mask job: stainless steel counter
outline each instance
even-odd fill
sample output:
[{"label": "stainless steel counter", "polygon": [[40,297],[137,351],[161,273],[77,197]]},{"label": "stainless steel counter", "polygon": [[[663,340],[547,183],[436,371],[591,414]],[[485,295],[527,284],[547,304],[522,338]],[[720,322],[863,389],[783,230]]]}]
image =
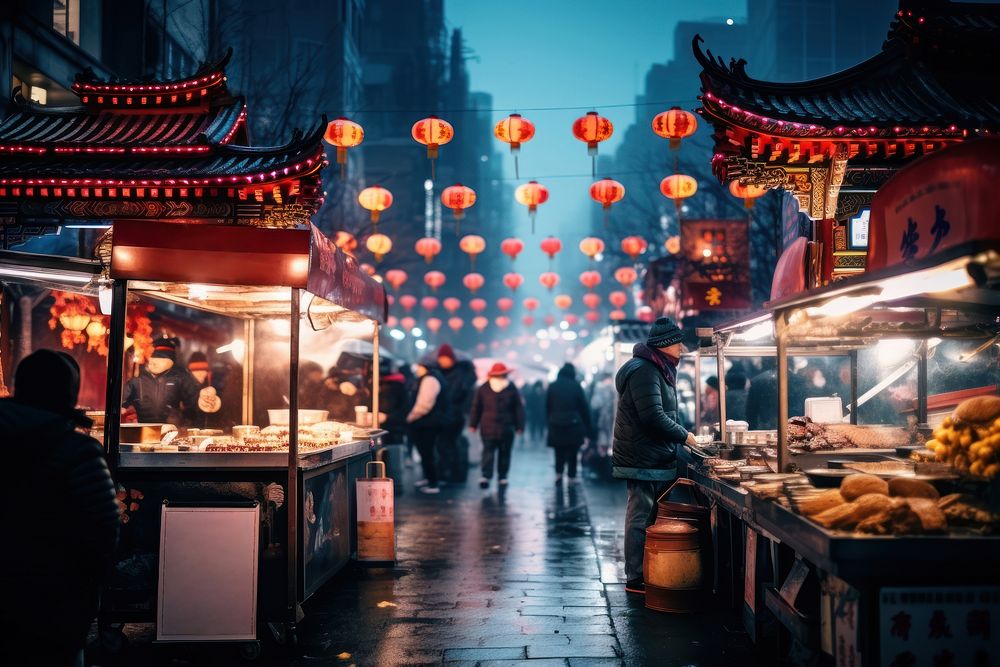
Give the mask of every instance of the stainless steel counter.
[{"label": "stainless steel counter", "polygon": [[[241,468],[260,469],[279,469],[288,467],[288,452],[272,453],[257,453],[245,452],[241,453],[207,452],[146,452],[121,452],[119,462],[119,469],[237,469]],[[372,440],[361,440],[348,443],[334,445],[328,448],[299,455],[299,469],[310,470],[367,453],[372,449]]]}]

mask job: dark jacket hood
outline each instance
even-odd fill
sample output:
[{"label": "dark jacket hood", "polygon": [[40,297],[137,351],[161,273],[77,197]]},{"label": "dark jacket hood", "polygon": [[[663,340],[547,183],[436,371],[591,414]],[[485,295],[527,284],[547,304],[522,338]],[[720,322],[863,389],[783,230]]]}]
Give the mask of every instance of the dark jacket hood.
[{"label": "dark jacket hood", "polygon": [[576,369],[570,364],[566,364],[561,367],[557,374],[557,378],[564,379],[568,379],[576,381]]},{"label": "dark jacket hood", "polygon": [[4,445],[20,446],[32,446],[27,444],[35,440],[48,440],[66,432],[72,430],[72,421],[61,415],[45,410],[22,404],[12,398],[0,399],[0,432],[7,436],[3,439],[9,442]]}]

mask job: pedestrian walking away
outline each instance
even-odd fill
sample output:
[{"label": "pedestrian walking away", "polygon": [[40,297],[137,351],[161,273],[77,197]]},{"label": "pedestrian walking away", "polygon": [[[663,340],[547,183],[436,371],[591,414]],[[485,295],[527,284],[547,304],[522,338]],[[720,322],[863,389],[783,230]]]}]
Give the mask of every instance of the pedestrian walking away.
[{"label": "pedestrian walking away", "polygon": [[483,444],[480,485],[481,489],[487,489],[492,478],[495,460],[499,486],[506,486],[511,460],[511,453],[515,432],[519,434],[523,432],[525,425],[525,413],[522,398],[517,388],[508,378],[511,370],[502,363],[498,362],[493,365],[488,374],[488,381],[480,386],[475,394],[470,415],[469,429],[474,432],[479,429]]},{"label": "pedestrian walking away", "polygon": [[8,475],[2,486],[3,525],[8,544],[0,552],[0,622],[7,638],[0,653],[6,656],[5,664],[27,664],[82,667],[84,645],[89,628],[98,611],[101,587],[110,573],[119,524],[114,486],[99,442],[76,429],[90,427],[91,421],[75,409],[80,385],[79,367],[69,354],[41,349],[23,359],[16,370],[13,398],[0,399],[0,429],[4,460],[16,474]]},{"label": "pedestrian walking away", "polygon": [[436,359],[438,369],[444,381],[443,390],[445,399],[443,422],[437,437],[436,446],[439,459],[439,474],[445,481],[465,483],[468,470],[468,443],[463,439],[462,432],[470,410],[476,383],[476,374],[474,364],[468,359],[459,359],[451,345],[445,343],[438,348]]},{"label": "pedestrian walking away", "polygon": [[644,593],[643,566],[645,531],[655,520],[657,499],[670,481],[676,478],[676,448],[684,443],[695,444],[694,436],[680,424],[677,411],[676,370],[682,348],[683,333],[673,321],[665,317],[655,320],[645,344],[636,345],[631,359],[618,371],[615,381],[619,401],[615,419],[613,441],[613,475],[627,481],[627,499],[624,546],[626,591],[633,593]]},{"label": "pedestrian walking away", "polygon": [[556,484],[562,484],[564,471],[571,483],[576,481],[579,449],[590,436],[591,432],[590,410],[584,391],[578,380],[575,367],[570,363],[565,363],[559,372],[556,379],[548,388],[545,401],[545,412],[548,429],[547,445],[554,449],[555,456]]},{"label": "pedestrian walking away", "polygon": [[415,373],[418,379],[413,405],[406,418],[414,444],[420,455],[424,478],[415,484],[422,493],[435,494],[439,492],[439,479],[436,458],[435,443],[444,422],[445,398],[443,391],[444,382],[439,372],[435,369],[433,357],[426,355],[418,361]]}]

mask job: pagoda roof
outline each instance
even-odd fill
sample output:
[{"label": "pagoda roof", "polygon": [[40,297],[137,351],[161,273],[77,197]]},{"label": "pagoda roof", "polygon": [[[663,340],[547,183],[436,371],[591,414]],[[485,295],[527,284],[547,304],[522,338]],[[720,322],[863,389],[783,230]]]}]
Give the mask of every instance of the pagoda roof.
[{"label": "pagoda roof", "polygon": [[702,110],[716,125],[738,125],[752,132],[791,138],[843,139],[859,141],[885,139],[960,140],[974,133],[992,133],[1000,130],[1000,71],[995,64],[1000,53],[1000,4],[950,3],[939,0],[903,1],[880,53],[847,70],[809,81],[790,83],[760,81],[747,75],[745,60],[732,60],[729,65],[700,47],[701,37],[694,37],[693,52],[702,66]]}]

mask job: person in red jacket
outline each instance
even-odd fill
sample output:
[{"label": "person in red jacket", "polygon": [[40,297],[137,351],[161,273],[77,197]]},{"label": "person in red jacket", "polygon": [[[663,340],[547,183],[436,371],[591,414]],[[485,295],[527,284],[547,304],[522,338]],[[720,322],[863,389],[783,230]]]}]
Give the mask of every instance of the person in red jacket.
[{"label": "person in red jacket", "polygon": [[494,364],[488,374],[488,381],[479,387],[474,397],[470,417],[469,428],[473,433],[479,428],[483,444],[480,485],[481,489],[488,489],[493,473],[495,459],[499,485],[505,488],[510,465],[512,448],[515,432],[519,434],[523,432],[525,423],[525,414],[523,401],[517,387],[507,378],[511,371],[501,362]]}]

